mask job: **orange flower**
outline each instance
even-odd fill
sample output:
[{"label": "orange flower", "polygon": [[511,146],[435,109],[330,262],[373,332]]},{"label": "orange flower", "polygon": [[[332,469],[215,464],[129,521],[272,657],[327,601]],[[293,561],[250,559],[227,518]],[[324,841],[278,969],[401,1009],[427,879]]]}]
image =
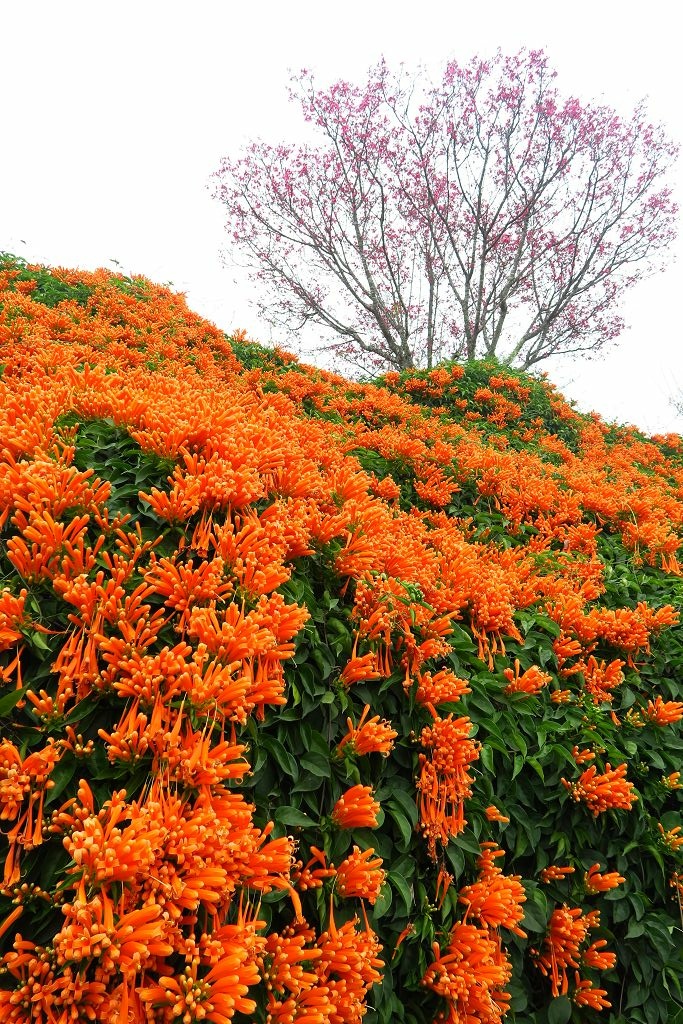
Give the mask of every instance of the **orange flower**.
[{"label": "orange flower", "polygon": [[540,873],[540,879],[544,884],[548,884],[554,881],[561,881],[568,875],[574,873],[575,868],[570,866],[560,866],[552,865],[543,869]]},{"label": "orange flower", "polygon": [[196,963],[186,968],[182,974],[170,977],[161,977],[157,983],[139,990],[140,999],[154,1007],[171,1007],[174,1015],[189,1021],[204,1019],[219,1024],[231,1020],[235,1012],[252,1015],[258,1006],[253,999],[246,997],[250,985],[255,985],[259,979],[258,971],[254,963],[247,963],[248,951],[236,944],[203,978]]},{"label": "orange flower", "polygon": [[422,983],[430,989],[447,1000],[451,1015],[449,1019],[453,1021],[478,1020],[493,1024],[499,1024],[504,1012],[505,999],[502,990],[512,974],[510,965],[499,945],[486,928],[478,928],[470,924],[457,922],[452,928],[446,949],[442,951],[437,942],[433,944],[434,960],[423,976]]},{"label": "orange flower", "polygon": [[393,746],[393,742],[398,734],[385,719],[381,721],[378,715],[366,721],[370,706],[366,704],[357,727],[353,725],[352,718],[347,718],[348,731],[339,743],[337,749],[340,754],[349,752],[361,755],[378,752],[388,756]]},{"label": "orange flower", "polygon": [[603,949],[607,944],[607,940],[601,939],[592,943],[582,954],[582,961],[584,965],[596,970],[606,970],[611,969],[615,966],[617,958],[615,953]]},{"label": "orange flower", "polygon": [[571,699],[571,691],[567,689],[555,690],[550,693],[550,698],[553,703],[559,704],[568,703]]},{"label": "orange flower", "polygon": [[660,695],[657,696],[654,702],[650,700],[644,713],[653,724],[661,726],[672,724],[679,721],[683,718],[683,702],[679,701],[663,701]]},{"label": "orange flower", "polygon": [[576,983],[576,989],[573,998],[573,1000],[577,1006],[586,1006],[598,1011],[606,1008],[610,1008],[612,1004],[605,998],[607,994],[606,990],[595,988],[590,980],[585,979],[581,980],[577,972],[575,975]]},{"label": "orange flower", "polygon": [[626,780],[626,764],[624,763],[613,770],[608,762],[604,774],[599,774],[596,767],[592,765],[582,774],[577,782],[571,784],[562,778],[562,783],[570,792],[576,802],[585,802],[595,817],[609,809],[621,809],[630,810],[633,803],[639,797],[634,791],[633,784]]},{"label": "orange flower", "polygon": [[19,918],[23,914],[24,908],[22,905],[18,905],[10,913],[0,925],[0,937],[2,937],[13,925]]},{"label": "orange flower", "polygon": [[20,879],[19,858],[21,848],[28,849],[41,845],[43,841],[43,811],[46,794],[55,785],[50,775],[64,753],[52,739],[43,750],[33,752],[22,759],[16,747],[7,739],[0,742],[0,820],[16,822],[7,834],[9,846],[4,869],[4,884],[14,884]]},{"label": "orange flower", "polygon": [[418,683],[416,697],[417,701],[424,705],[437,707],[441,704],[457,702],[460,698],[471,691],[466,681],[458,677],[451,670],[443,669],[435,673],[424,672],[418,673]]},{"label": "orange flower", "polygon": [[327,866],[327,859],[325,853],[316,847],[311,845],[310,851],[313,855],[305,865],[300,861],[298,861],[292,874],[292,879],[297,889],[304,891],[315,888],[321,888],[324,879],[336,877],[336,870],[333,865]]},{"label": "orange flower", "polygon": [[508,681],[508,685],[504,689],[504,693],[525,693],[531,695],[539,693],[551,680],[551,674],[542,671],[538,666],[532,666],[520,675],[520,665],[519,660],[515,660],[514,672],[511,668],[504,669],[503,674]]},{"label": "orange flower", "polygon": [[[313,970],[307,969],[304,965],[313,965],[321,956],[321,950],[311,946],[314,936],[314,931],[302,923],[287,928],[282,933],[272,932],[265,941],[263,953],[265,959],[263,978],[271,989],[278,993],[290,992],[297,996],[304,990],[309,989],[316,985],[318,978]],[[272,1007],[279,1010],[283,1021],[286,1019],[281,1007]],[[278,1020],[277,1013],[274,1019]]]},{"label": "orange flower", "polygon": [[477,743],[469,738],[472,722],[466,717],[455,719],[450,715],[445,719],[435,718],[433,725],[422,730],[421,744],[430,754],[419,754],[420,774],[418,782],[420,822],[423,833],[428,842],[428,848],[431,858],[436,860],[436,842],[447,844],[451,836],[459,834],[465,828],[464,800],[471,795],[472,776],[467,770],[470,764],[479,757],[479,748]]},{"label": "orange flower", "polygon": [[374,799],[371,787],[358,784],[354,786],[341,796],[334,806],[332,813],[332,820],[337,827],[345,829],[370,828],[377,828],[377,818],[380,808],[379,803]]},{"label": "orange flower", "polygon": [[7,650],[18,641],[23,639],[22,627],[28,625],[25,609],[25,604],[28,592],[24,587],[18,596],[13,595],[8,588],[3,588],[0,592],[0,651]]},{"label": "orange flower", "polygon": [[524,939],[527,935],[518,926],[524,915],[522,904],[527,900],[520,876],[505,876],[496,863],[497,859],[504,856],[504,851],[498,848],[494,842],[483,842],[481,846],[481,853],[477,863],[479,870],[479,878],[477,882],[460,890],[459,899],[467,908],[465,919],[471,915],[477,918],[491,929],[502,927],[508,928]]},{"label": "orange flower", "polygon": [[373,906],[378,897],[386,875],[382,869],[382,858],[374,856],[375,851],[371,848],[362,852],[354,845],[353,852],[338,866],[336,878],[336,888],[340,895],[346,897],[359,897],[368,900]]},{"label": "orange flower", "polygon": [[604,874],[599,873],[599,863],[596,863],[584,874],[584,883],[587,893],[593,895],[599,892],[604,892],[614,888],[626,881],[625,878],[616,872],[611,872]]},{"label": "orange flower", "polygon": [[658,828],[661,837],[660,841],[669,851],[674,852],[678,850],[683,844],[683,835],[678,835],[681,831],[681,826],[677,826],[669,830],[665,830],[661,823],[658,823]]},{"label": "orange flower", "polygon": [[502,814],[498,808],[494,805],[490,805],[485,810],[485,815],[489,821],[495,821],[503,823],[509,823],[510,818]]},{"label": "orange flower", "polygon": [[361,931],[358,927],[358,918],[353,918],[337,928],[331,912],[328,930],[318,938],[317,945],[322,954],[315,967],[320,986],[327,988],[330,1001],[334,1006],[334,1012],[330,1017],[330,1024],[360,1024],[365,1008],[365,997],[371,987],[382,979],[380,973],[383,963],[379,955],[382,948],[377,937],[364,918],[365,928]]},{"label": "orange flower", "polygon": [[380,678],[380,674],[377,670],[376,663],[376,657],[374,653],[369,653],[362,656],[353,656],[347,663],[340,675],[340,680],[343,686],[348,687],[355,683]]},{"label": "orange flower", "polygon": [[554,910],[549,922],[548,929],[541,952],[536,954],[536,964],[543,974],[551,977],[551,989],[553,997],[567,993],[569,983],[567,971],[568,967],[579,968],[581,956],[580,948],[586,941],[591,930],[599,926],[600,915],[598,911],[592,911],[584,915],[580,907],[570,908],[566,904]]}]

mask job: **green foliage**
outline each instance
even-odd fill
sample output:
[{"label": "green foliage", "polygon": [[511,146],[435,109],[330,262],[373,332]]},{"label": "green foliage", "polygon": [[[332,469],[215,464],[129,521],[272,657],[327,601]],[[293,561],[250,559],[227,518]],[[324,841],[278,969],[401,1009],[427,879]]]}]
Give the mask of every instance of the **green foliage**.
[{"label": "green foliage", "polygon": [[281,370],[288,367],[288,362],[276,351],[253,341],[228,337],[229,342],[235,356],[246,370],[261,368],[266,369]]},{"label": "green foliage", "polygon": [[[264,529],[264,560],[282,558],[279,592],[287,606],[305,606],[310,616],[282,656],[285,703],[227,718],[192,703],[192,686],[168,699],[169,720],[216,744],[233,730],[252,768],[245,778],[225,783],[253,804],[255,825],[295,839],[301,868],[315,847],[337,868],[354,848],[377,851],[387,872],[378,899],[364,908],[384,947],[385,978],[371,993],[365,1018],[370,1024],[433,1024],[445,1002],[421,983],[438,947],[445,951],[453,926],[467,917],[461,889],[478,881],[483,841],[506,851],[500,867],[524,885],[524,936],[502,927],[500,939],[512,962],[508,1021],[519,1024],[666,1024],[682,1016],[682,920],[671,882],[683,863],[675,832],[681,825],[681,790],[674,785],[683,750],[680,722],[661,726],[646,715],[649,700],[681,700],[683,627],[656,631],[632,653],[602,635],[581,634],[583,656],[623,663],[624,678],[608,700],[593,700],[580,666],[572,678],[564,674],[556,643],[565,632],[544,585],[563,574],[563,597],[576,597],[584,613],[683,605],[683,580],[656,552],[627,547],[622,528],[654,469],[634,464],[623,504],[610,516],[585,503],[576,518],[591,540],[598,529],[597,554],[570,549],[567,522],[529,496],[516,522],[496,487],[480,488],[481,477],[456,458],[437,467],[454,489],[437,511],[420,490],[437,427],[412,459],[406,452],[423,425],[446,424],[451,439],[464,436],[497,473],[505,448],[527,452],[549,478],[592,429],[614,446],[642,437],[577,415],[541,381],[491,362],[390,376],[376,386],[344,384],[239,337],[229,347],[265,393],[287,393],[291,401],[275,403],[277,430],[271,449],[257,449],[266,485],[251,509],[218,496],[200,475],[189,484],[207,488],[185,512],[164,519],[140,493],[169,492],[183,452],[199,452],[202,423],[192,420],[178,396],[195,397],[164,376],[159,392],[175,396],[155,426],[151,401],[144,424],[157,432],[179,422],[178,464],[140,446],[146,431],[125,426],[126,403],[109,416],[66,414],[52,422],[44,459],[58,459],[108,486],[107,496],[84,528],[84,550],[97,551],[86,574],[89,587],[111,579],[114,559],[130,557],[110,621],[91,621],[93,645],[114,638],[132,680],[145,656],[198,642],[178,610],[186,597],[193,606],[250,613],[267,594],[238,580],[253,553],[247,540],[239,558],[216,556],[224,527]],[[123,788],[131,802],[167,770],[145,747],[126,760],[106,747],[130,707],[152,716],[156,703],[118,695],[105,677],[108,653],[95,663],[86,694],[42,715],[29,697],[55,691],[56,661],[78,627],[78,603],[61,600],[67,578],[18,571],[8,542],[19,532],[31,543],[33,531],[17,511],[1,520],[0,590],[27,597],[18,637],[11,619],[1,623],[10,639],[0,652],[2,739],[15,745],[22,758],[75,731],[88,753],[65,746],[44,801],[47,815],[74,797],[81,776],[90,780],[98,807]],[[422,829],[418,782],[425,755],[421,737],[437,712],[418,695],[418,674],[444,669],[465,680],[469,689],[458,702],[438,705],[438,716],[466,716],[477,750],[470,796],[464,800],[465,826],[431,856]],[[615,970],[580,970],[607,991],[613,1007],[600,1013],[575,1003],[575,987],[555,998],[537,964],[553,912],[564,905],[601,913],[591,936],[618,954]],[[443,602],[452,617],[444,646],[428,647],[412,665],[408,656],[423,640],[420,614],[433,611],[425,597],[433,533],[444,521],[471,558],[462,569],[463,598],[457,605],[458,576]],[[588,751],[597,769],[626,764],[638,798],[630,811],[612,809],[596,815],[568,790],[582,771],[577,751]],[[46,830],[41,848],[22,850],[22,881],[55,893],[75,877],[61,839]],[[357,598],[361,586],[378,595],[390,578],[404,618],[379,642],[361,636]],[[335,878],[300,892],[305,917],[320,934],[328,926],[331,906],[338,924],[360,913],[359,899],[342,897]],[[331,818],[333,805],[352,785],[370,786],[380,806],[377,828],[339,829]],[[367,709],[397,732],[392,754],[360,754],[340,741]],[[64,921],[58,900],[28,897],[20,926],[31,941],[48,944]],[[33,298],[54,307],[82,288],[8,258],[14,281],[31,281]],[[128,379],[123,368],[111,372],[130,396],[137,368],[174,377],[175,364],[164,348],[178,326],[173,318],[161,342],[146,348]],[[293,921],[289,892],[277,886],[253,898],[269,931],[283,932]],[[284,482],[275,481],[286,454],[278,430],[290,405],[298,410],[286,424],[288,445],[299,428],[310,446]],[[338,563],[354,541],[373,543],[380,531],[382,567],[341,569]],[[502,631],[481,626],[475,603],[489,607],[508,596],[515,616]],[[366,653],[387,659],[375,678],[344,684],[349,659]],[[550,674],[550,684],[533,694],[506,689],[513,664],[520,675],[534,667]],[[153,304],[153,292],[142,279],[118,277],[111,280],[117,310],[124,295]],[[129,646],[125,608],[135,592],[147,606],[141,629],[159,625]],[[681,450],[664,445],[667,509],[680,491]],[[621,886],[603,893],[588,892],[584,876],[594,864],[625,877]],[[62,391],[110,379],[80,355]],[[167,592],[150,585],[150,565],[166,558],[178,572]],[[84,512],[79,503],[61,505],[63,478],[50,497],[65,527]],[[214,451],[232,454],[238,432],[229,407],[218,410],[228,425]],[[245,465],[268,432],[257,420],[240,441]],[[222,596],[183,575],[210,562]],[[28,492],[40,512],[47,463],[39,461]],[[524,559],[538,591],[524,592],[525,578],[502,569]],[[383,505],[365,492],[383,480],[399,488]],[[219,364],[212,363],[210,388],[201,400],[219,406]],[[7,481],[28,453],[19,446],[6,463]],[[11,892],[0,891],[0,926],[13,909]],[[325,451],[315,463],[322,442],[340,446],[331,472]],[[512,493],[521,461],[515,453],[505,468]],[[581,592],[593,556],[599,587]],[[561,878],[544,878],[544,869],[559,865],[574,871]],[[328,534],[302,528],[306,515],[330,528]],[[188,802],[196,797],[192,783],[173,782]],[[225,482],[244,467],[224,459]],[[208,927],[210,915],[201,907],[196,928]],[[301,533],[305,555],[271,554],[296,549]],[[201,377],[190,369],[191,388],[200,391]],[[566,703],[551,697],[571,685]],[[382,446],[373,432],[390,426]],[[98,408],[89,391],[81,407]],[[20,649],[22,678],[12,664]],[[402,429],[408,444],[391,445]],[[297,472],[310,465],[312,484]]]},{"label": "green foliage", "polygon": [[[489,402],[481,396],[481,391],[490,388],[492,378],[511,382],[512,388],[504,384],[495,389],[504,397],[520,406],[520,413],[509,425],[513,426],[537,424],[545,432],[565,442],[572,451],[576,445],[576,426],[584,419],[562,400],[558,402],[552,388],[545,377],[536,377],[524,371],[501,364],[494,358],[459,363],[449,361],[443,363],[435,370],[409,370],[388,377],[380,377],[376,382],[400,393],[407,390],[416,404],[429,408],[445,408],[448,419],[463,419],[466,412],[483,418],[477,425],[488,435],[504,435],[515,448],[529,447],[515,439],[507,424],[495,425],[486,419],[491,407]],[[442,388],[434,389],[429,386],[441,373],[445,376],[455,370],[458,375]],[[424,388],[417,387],[415,382],[423,382]],[[560,415],[560,405],[564,405],[564,415]],[[522,389],[521,398],[517,386]]]},{"label": "green foliage", "polygon": [[70,301],[82,306],[86,306],[92,293],[90,288],[81,283],[72,285],[61,279],[58,274],[43,267],[29,267],[23,258],[8,253],[0,252],[0,272],[8,270],[13,272],[13,279],[9,286],[10,290],[16,290],[16,282],[34,282],[35,286],[31,292],[32,299],[52,308],[58,306],[61,302]]}]

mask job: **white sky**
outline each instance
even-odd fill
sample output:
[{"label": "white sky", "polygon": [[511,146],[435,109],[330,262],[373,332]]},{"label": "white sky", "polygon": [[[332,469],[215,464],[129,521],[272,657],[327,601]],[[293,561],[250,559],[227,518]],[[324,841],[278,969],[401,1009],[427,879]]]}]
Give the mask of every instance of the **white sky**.
[{"label": "white sky", "polygon": [[[286,101],[289,69],[314,68],[321,82],[358,78],[383,54],[390,63],[441,65],[450,56],[462,61],[501,49],[544,48],[557,72],[560,91],[587,100],[601,98],[626,115],[641,96],[648,96],[650,118],[665,122],[673,138],[683,140],[680,39],[674,20],[678,4],[653,0],[646,5],[608,0],[573,0],[572,4],[533,0],[423,0],[418,4],[392,0],[344,0],[335,4],[309,0],[223,0],[119,0],[115,3],[98,0],[0,0],[0,64],[3,86],[0,120],[0,247],[39,262],[92,269],[101,266],[141,274],[186,292],[190,306],[226,330],[243,326],[259,341],[275,340],[250,307],[251,285],[234,283],[235,272],[220,257],[227,244],[222,207],[210,197],[209,179],[223,155],[234,154],[249,137],[293,140],[301,129],[296,110]],[[636,288],[623,311],[631,327],[614,351],[592,362],[542,364],[553,380],[583,408],[652,431],[683,430],[683,419],[670,406],[670,398],[683,390],[683,350],[679,304],[683,302],[683,262],[672,254],[670,270]],[[678,198],[683,206],[683,174],[679,173]]]}]

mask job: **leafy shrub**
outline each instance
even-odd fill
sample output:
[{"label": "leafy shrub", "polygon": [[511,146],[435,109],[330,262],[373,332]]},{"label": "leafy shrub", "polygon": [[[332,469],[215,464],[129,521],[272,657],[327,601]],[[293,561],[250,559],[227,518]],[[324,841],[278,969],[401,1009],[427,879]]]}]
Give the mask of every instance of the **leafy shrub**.
[{"label": "leafy shrub", "polygon": [[578,414],[543,382],[481,363],[360,384],[300,365],[237,334],[231,341],[187,309],[181,297],[148,282],[125,289],[113,275],[59,272],[69,288],[88,290],[88,303],[50,306],[26,288],[21,264],[6,260],[0,269],[0,467],[0,857],[0,1017],[9,1021],[298,1021],[311,1024],[479,1022],[655,1024],[675,1020],[681,1006],[681,633],[678,621],[683,470],[680,438],[652,438]]}]

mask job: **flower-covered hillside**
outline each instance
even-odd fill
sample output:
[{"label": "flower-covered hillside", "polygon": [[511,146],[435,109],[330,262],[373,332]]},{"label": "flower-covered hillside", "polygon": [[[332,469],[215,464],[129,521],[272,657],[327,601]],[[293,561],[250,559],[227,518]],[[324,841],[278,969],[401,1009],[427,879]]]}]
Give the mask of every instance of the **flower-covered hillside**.
[{"label": "flower-covered hillside", "polygon": [[680,551],[683,516],[683,449],[677,436],[652,438],[575,413],[547,383],[489,364],[450,365],[360,385],[220,331],[188,310],[182,298],[143,279],[32,267],[6,256],[0,266],[0,1018],[13,1024],[255,1022],[263,1024],[463,1024],[674,1021],[681,1008],[681,719]]}]

